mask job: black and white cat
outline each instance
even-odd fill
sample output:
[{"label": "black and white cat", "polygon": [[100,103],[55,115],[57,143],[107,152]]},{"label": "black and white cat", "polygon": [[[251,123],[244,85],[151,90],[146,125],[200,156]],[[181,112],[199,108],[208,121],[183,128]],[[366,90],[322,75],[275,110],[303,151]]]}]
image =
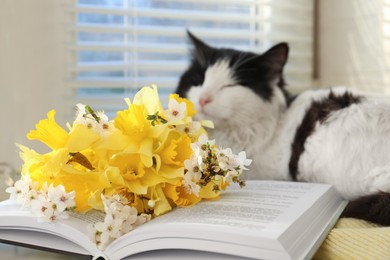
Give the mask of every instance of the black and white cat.
[{"label": "black and white cat", "polygon": [[261,55],[229,49],[222,49],[211,47],[188,32],[189,37],[194,45],[191,65],[182,75],[176,91],[180,96],[186,97],[194,103],[199,119],[211,119],[215,124],[215,129],[210,132],[211,137],[223,146],[230,147],[235,151],[246,150],[248,158],[253,159],[250,171],[246,175],[248,179],[296,180],[300,181],[330,183],[347,199],[352,200],[345,212],[345,216],[357,217],[381,224],[390,225],[390,98],[382,96],[338,88],[315,90],[305,92],[290,100],[286,90],[282,73],[287,60],[289,49],[287,43],[280,43]]}]

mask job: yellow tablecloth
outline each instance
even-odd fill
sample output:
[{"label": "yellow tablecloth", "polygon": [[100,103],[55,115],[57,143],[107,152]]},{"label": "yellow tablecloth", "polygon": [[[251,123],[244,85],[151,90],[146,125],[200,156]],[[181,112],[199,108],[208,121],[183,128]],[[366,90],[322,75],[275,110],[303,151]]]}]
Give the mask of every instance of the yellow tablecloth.
[{"label": "yellow tablecloth", "polygon": [[384,227],[361,220],[349,218],[341,218],[336,225],[331,231],[313,259],[319,260],[326,259],[367,259],[371,260],[376,259],[390,259],[390,227]]}]

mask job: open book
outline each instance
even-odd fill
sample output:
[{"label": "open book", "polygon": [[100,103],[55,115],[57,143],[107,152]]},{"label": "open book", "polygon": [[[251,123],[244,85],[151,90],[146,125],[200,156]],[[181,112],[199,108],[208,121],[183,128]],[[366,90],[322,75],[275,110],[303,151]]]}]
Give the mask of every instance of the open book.
[{"label": "open book", "polygon": [[291,182],[263,181],[247,181],[246,188],[230,187],[221,195],[219,200],[202,202],[193,207],[176,209],[145,224],[140,226],[111,243],[103,252],[99,251],[87,235],[87,224],[102,220],[98,214],[74,215],[69,219],[52,223],[41,223],[26,210],[22,210],[15,202],[8,200],[0,203],[0,242],[12,243],[78,255],[96,259],[100,257],[107,259],[142,258],[146,254],[149,259],[154,256],[161,259],[164,254],[175,254],[175,249],[182,256],[186,254],[191,255],[198,251],[208,252],[212,255],[220,254],[251,258],[272,259],[295,259],[310,258],[315,252],[340,215],[347,202],[329,185]]}]

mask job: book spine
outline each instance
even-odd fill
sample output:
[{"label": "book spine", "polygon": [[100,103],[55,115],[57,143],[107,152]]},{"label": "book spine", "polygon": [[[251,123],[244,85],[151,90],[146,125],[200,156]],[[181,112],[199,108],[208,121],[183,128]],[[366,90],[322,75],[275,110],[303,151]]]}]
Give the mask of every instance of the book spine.
[{"label": "book spine", "polygon": [[103,254],[100,254],[95,256],[91,259],[94,260],[109,260],[109,258]]}]

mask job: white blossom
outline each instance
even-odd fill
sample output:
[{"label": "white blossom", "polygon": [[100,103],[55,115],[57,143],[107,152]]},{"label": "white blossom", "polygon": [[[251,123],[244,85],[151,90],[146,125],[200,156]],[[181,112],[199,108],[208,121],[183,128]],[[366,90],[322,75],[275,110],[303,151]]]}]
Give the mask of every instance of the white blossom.
[{"label": "white blossom", "polygon": [[123,204],[128,202],[125,198],[118,195],[107,197],[101,195],[104,206],[105,213],[105,217],[104,222],[98,222],[88,227],[88,230],[91,238],[97,245],[99,249],[104,250],[109,243],[132,230],[137,226],[144,223],[150,219],[150,214],[148,219],[144,213],[138,216],[138,212],[136,208]]},{"label": "white blossom", "polygon": [[95,114],[97,118],[94,117],[91,113],[86,110],[86,105],[81,104],[77,104],[76,106],[77,108],[76,117],[74,121],[74,124],[80,124],[85,126],[93,130],[102,136],[106,136],[115,130],[114,122],[109,120],[107,116],[104,112],[105,111],[97,111]]},{"label": "white blossom", "polygon": [[187,190],[190,194],[194,194],[199,197],[200,188],[201,188],[198,184],[198,183],[202,176],[201,167],[198,160],[198,156],[193,155],[190,160],[185,160],[184,164],[185,166],[186,172],[183,177],[183,183]]},{"label": "white blossom", "polygon": [[81,104],[77,104],[76,107],[77,107],[76,116],[75,121],[74,119],[74,124],[80,124],[85,126],[91,129],[95,129],[98,124],[99,124],[91,114],[86,111],[86,105]]},{"label": "white blossom", "polygon": [[75,192],[73,191],[67,194],[63,185],[59,185],[56,187],[53,186],[53,184],[50,184],[47,195],[48,196],[48,200],[52,202],[56,205],[57,210],[61,212],[66,210],[75,206],[75,202],[74,200],[75,196]]},{"label": "white blossom", "polygon": [[176,128],[179,131],[185,133],[190,136],[197,134],[201,128],[201,123],[197,121],[192,121],[192,119],[189,123],[185,124],[177,125]]},{"label": "white blossom", "polygon": [[175,99],[170,99],[168,104],[168,108],[167,115],[169,121],[173,121],[180,120],[184,119],[187,115],[187,110],[186,103],[184,102],[180,102],[180,103]]},{"label": "white blossom", "polygon": [[[251,160],[246,158],[246,152],[241,152],[237,155],[229,148],[222,149],[215,147],[215,140],[209,140],[206,135],[201,135],[196,142],[191,144],[191,149],[194,151],[190,158],[184,162],[185,173],[183,179],[183,185],[189,193],[198,195],[202,187],[213,181],[214,183],[214,188],[217,192],[221,188],[218,183],[222,178],[223,183],[238,182],[241,186],[243,183],[238,177],[242,174],[243,170],[247,170],[247,166],[250,166]],[[201,178],[205,176],[203,180]]]},{"label": "white blossom", "polygon": [[246,156],[246,152],[244,151],[242,151],[238,154],[237,161],[241,169],[247,170],[249,169],[245,167],[248,166],[252,163],[252,160],[251,159],[247,159]]},{"label": "white blossom", "polygon": [[39,193],[38,195],[37,188],[37,183],[33,183],[29,175],[24,175],[22,178],[14,183],[13,186],[7,188],[5,192],[10,193],[10,199],[14,199],[15,200],[24,207],[29,207],[31,202],[34,200],[38,199]]},{"label": "white blossom", "polygon": [[67,193],[62,185],[55,187],[51,184],[48,188],[46,181],[39,190],[38,183],[32,181],[28,174],[26,174],[19,180],[14,183],[14,186],[7,188],[6,191],[10,194],[10,198],[15,200],[24,207],[30,208],[31,212],[38,217],[39,221],[51,222],[60,219],[64,219],[68,218],[67,210],[75,206],[74,196],[75,198],[75,192]]}]

